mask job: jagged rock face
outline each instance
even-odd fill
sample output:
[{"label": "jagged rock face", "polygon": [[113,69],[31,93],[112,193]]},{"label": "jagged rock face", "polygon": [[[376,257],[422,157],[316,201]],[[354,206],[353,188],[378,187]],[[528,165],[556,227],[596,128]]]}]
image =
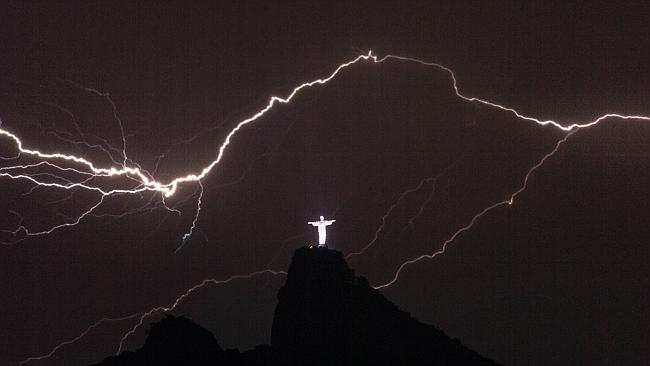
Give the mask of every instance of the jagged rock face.
[{"label": "jagged rock face", "polygon": [[381,293],[371,288],[364,277],[356,277],[345,261],[342,253],[324,248],[301,248],[296,251],[288,273],[286,285],[279,292],[273,325],[271,343],[287,364],[366,365],[393,365],[398,364],[421,365],[495,365],[467,348],[458,341],[447,336],[436,327],[420,323],[388,301]]}]

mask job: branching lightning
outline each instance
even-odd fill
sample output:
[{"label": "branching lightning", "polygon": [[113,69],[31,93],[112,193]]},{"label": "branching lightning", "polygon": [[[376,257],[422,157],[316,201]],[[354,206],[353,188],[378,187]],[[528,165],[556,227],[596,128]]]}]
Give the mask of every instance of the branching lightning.
[{"label": "branching lightning", "polygon": [[[372,246],[378,239],[380,234],[384,228],[386,224],[387,219],[391,214],[396,207],[401,203],[406,196],[410,194],[418,191],[427,183],[431,183],[432,178],[426,178],[419,181],[418,185],[405,191],[400,194],[398,198],[389,208],[386,213],[382,216],[380,225],[375,232],[373,237],[360,251],[348,253],[345,257],[345,259],[349,259],[362,254]],[[433,190],[435,186],[433,186],[432,189]]]},{"label": "branching lightning", "polygon": [[37,361],[47,359],[53,356],[58,350],[67,345],[73,344],[85,336],[89,333],[94,329],[100,325],[107,322],[115,322],[129,320],[141,315],[141,313],[135,313],[137,314],[126,315],[128,316],[117,318],[103,318],[91,325],[87,328],[81,333],[77,336],[69,340],[60,343],[53,348],[48,353],[38,356],[30,357],[20,362],[17,366],[22,366],[27,364],[33,361]]},{"label": "branching lightning", "polygon": [[241,279],[250,279],[260,275],[267,274],[275,276],[280,275],[286,275],[287,273],[283,271],[278,271],[267,269],[243,275],[234,275],[222,280],[214,279],[206,279],[188,289],[174,300],[170,305],[156,307],[144,312],[140,312],[117,318],[104,318],[99,320],[88,327],[84,331],[74,338],[60,343],[51,349],[48,353],[38,356],[32,356],[20,362],[18,366],[24,365],[33,361],[37,361],[47,359],[51,357],[64,346],[72,344],[78,341],[95,328],[104,323],[111,322],[123,321],[139,317],[137,323],[132,326],[120,339],[118,349],[116,354],[120,353],[127,338],[135,333],[139,327],[143,325],[145,320],[157,313],[165,313],[173,310],[186,298],[194,292],[203,288],[208,285],[216,285],[227,284],[233,281]]},{"label": "branching lightning", "polygon": [[[26,180],[36,186],[68,190],[75,189],[83,189],[96,192],[103,196],[109,196],[119,194],[136,194],[146,192],[158,192],[164,197],[174,196],[180,184],[199,181],[207,176],[222,160],[227,149],[235,135],[245,126],[261,118],[276,105],[290,103],[296,95],[305,89],[318,85],[324,85],[334,78],[343,70],[361,61],[370,61],[377,64],[390,60],[416,63],[437,68],[449,74],[455,94],[465,101],[479,103],[511,113],[520,119],[544,126],[549,125],[566,132],[593,126],[606,119],[612,117],[623,119],[640,119],[649,121],[650,117],[634,115],[623,115],[615,113],[608,113],[588,122],[564,125],[552,120],[542,120],[524,115],[512,108],[478,98],[463,95],[459,90],[454,72],[445,66],[408,57],[389,55],[379,58],[370,51],[338,66],[329,76],[304,83],[294,88],[286,97],[272,96],[264,107],[249,117],[238,122],[229,132],[218,148],[216,158],[198,172],[176,177],[166,182],[156,180],[151,174],[134,163],[130,164],[126,152],[126,140],[122,122],[118,115],[116,106],[107,93],[103,93],[95,89],[83,87],[73,83],[77,87],[107,99],[111,105],[113,114],[119,126],[122,138],[122,162],[111,167],[98,167],[91,161],[83,157],[56,152],[45,152],[25,147],[23,141],[15,134],[4,128],[0,128],[0,136],[12,140],[18,151],[18,156],[27,155],[33,158],[40,159],[43,164],[62,171],[71,170],[50,161],[60,161],[76,165],[75,172],[92,178],[101,177],[124,177],[137,183],[136,187],[116,187],[109,190],[93,184],[92,179],[77,181],[49,181],[36,174],[23,172],[27,169],[35,165],[18,165],[0,172],[0,176],[12,179]],[[49,233],[62,227],[71,226],[70,224],[56,225],[48,230],[39,231],[36,233]],[[83,212],[72,225],[76,224],[101,204],[101,199],[100,204],[92,207],[91,211]],[[23,229],[27,235],[36,235],[30,231]]]},{"label": "branching lightning", "polygon": [[199,180],[198,183],[200,188],[200,192],[197,201],[197,207],[195,215],[191,225],[188,231],[182,237],[182,242],[180,246],[174,251],[177,252],[184,246],[187,241],[191,236],[195,228],[200,214],[203,194],[204,190],[202,183]]},{"label": "branching lightning", "polygon": [[129,336],[133,335],[140,326],[144,323],[145,319],[159,312],[169,312],[175,309],[181,302],[184,299],[196,291],[208,285],[215,285],[226,284],[239,279],[249,279],[263,274],[278,275],[286,275],[286,271],[277,271],[269,269],[262,270],[243,275],[235,275],[223,280],[207,279],[191,287],[175,299],[173,303],[167,306],[161,306],[153,308],[141,315],[137,323],[126,333],[121,337],[116,354],[120,353],[126,340],[127,340]]},{"label": "branching lightning", "polygon": [[[481,210],[444,242],[438,251],[411,259],[401,264],[391,281],[374,287],[380,290],[395,283],[404,268],[425,259],[431,259],[445,252],[449,244],[472,227],[483,216],[500,207],[511,205],[526,188],[531,175],[553,156],[568,139],[579,130],[594,126],[609,118],[650,121],[649,116],[608,113],[586,122],[564,124],[551,120],[544,120],[525,115],[513,108],[475,97],[467,96],[460,92],[455,74],[451,69],[440,64],[403,56],[389,55],[380,58],[369,52],[337,66],[329,76],[300,84],[285,97],[271,96],[266,105],[250,116],[236,123],[217,148],[216,157],[198,171],[184,175],[179,175],[167,181],[156,180],[154,176],[163,154],[158,160],[154,172],[150,173],[128,158],[123,124],[118,115],[116,106],[108,95],[91,88],[78,87],[107,99],[112,106],[113,116],[118,122],[122,139],[122,148],[111,147],[106,140],[102,145],[89,143],[80,133],[81,141],[59,133],[56,138],[90,148],[103,150],[111,158],[112,166],[101,166],[86,158],[61,152],[48,152],[29,147],[15,134],[5,127],[6,123],[0,122],[0,139],[10,141],[17,150],[16,156],[0,157],[4,161],[11,161],[26,157],[37,161],[0,168],[0,177],[30,182],[35,188],[49,188],[70,191],[84,190],[97,194],[98,198],[88,209],[71,220],[44,230],[30,230],[24,226],[22,218],[17,212],[20,222],[15,230],[9,230],[14,236],[21,232],[29,236],[47,234],[61,228],[76,225],[87,216],[95,215],[94,211],[110,196],[150,193],[160,194],[162,208],[177,212],[165,204],[165,199],[174,196],[181,185],[196,182],[202,188],[197,200],[196,212],[190,228],[182,238],[184,243],[194,231],[200,213],[203,188],[201,181],[220,164],[228,147],[239,131],[247,125],[260,119],[278,104],[288,104],[303,90],[327,83],[352,65],[366,61],[376,65],[388,61],[408,62],[436,68],[448,74],[456,96],[466,102],[480,104],[509,113],[521,120],[557,129],[566,133],[556,144],[554,148],[528,170],[520,187],[508,197]],[[76,342],[97,326],[107,321],[132,319],[139,316],[138,321],[120,340],[117,352],[121,351],[126,340],[142,326],[145,320],[156,313],[173,311],[186,297],[209,284],[224,284],[239,279],[248,279],[263,274],[279,275],[287,272],[267,269],[245,275],[232,276],[224,280],[207,279],[192,287],[179,296],[170,305],[157,307],[143,313],[139,313],[116,319],[103,319],[92,325],[77,337],[58,345],[46,355],[28,358],[20,364],[50,357],[63,346]],[[375,234],[374,239],[359,252],[348,254],[349,257],[361,254],[375,242],[393,208],[409,193],[427,183],[432,184],[431,193],[421,207],[420,212],[432,197],[435,186],[435,179],[427,178],[416,187],[403,193],[382,219],[382,224]],[[109,178],[114,185],[108,188],[96,183],[98,179],[104,181]],[[410,220],[412,224],[419,213]],[[119,159],[114,158],[113,153],[119,155]]]},{"label": "branching lightning", "polygon": [[567,134],[557,142],[553,150],[542,157],[533,167],[529,169],[525,177],[521,186],[506,199],[495,203],[483,209],[472,217],[469,223],[457,230],[451,237],[444,241],[441,249],[431,254],[425,254],[415,258],[406,261],[401,264],[391,280],[389,282],[379,285],[373,287],[379,289],[390,286],[396,282],[402,270],[406,267],[425,259],[432,259],[446,252],[447,246],[463,233],[471,229],[478,219],[490,212],[500,207],[513,204],[516,197],[524,191],[527,187],[530,176],[559,150],[560,146],[567,141],[569,137],[576,133],[579,129],[575,129]]},{"label": "branching lightning", "polygon": [[400,194],[397,200],[389,208],[385,214],[381,217],[381,224],[375,232],[372,240],[357,252],[353,252],[346,255],[344,259],[349,259],[353,257],[361,255],[367,251],[378,239],[380,234],[385,226],[388,218],[396,207],[398,207],[403,200],[410,194],[420,191],[425,184],[429,184],[431,187],[426,199],[422,202],[416,214],[409,218],[407,226],[413,225],[413,223],[422,213],[433,197],[437,181],[441,177],[458,162],[458,160],[445,168],[438,174],[435,176],[422,179],[415,187],[408,189]]}]

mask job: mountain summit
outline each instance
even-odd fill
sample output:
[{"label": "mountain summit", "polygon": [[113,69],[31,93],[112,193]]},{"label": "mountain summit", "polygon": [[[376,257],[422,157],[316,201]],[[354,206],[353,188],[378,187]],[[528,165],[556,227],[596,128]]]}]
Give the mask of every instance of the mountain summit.
[{"label": "mountain summit", "polygon": [[[183,355],[185,365],[416,365],[497,365],[464,346],[457,340],[449,337],[436,327],[419,322],[387,300],[380,292],[372,288],[364,277],[357,277],[349,267],[340,252],[322,247],[318,248],[305,248],[296,249],[289,269],[285,285],[280,289],[271,332],[271,346],[263,345],[244,352],[233,350],[223,351],[206,330],[182,317],[167,316],[159,323],[154,324],[145,345],[135,352],[127,352],[108,358],[98,365],[130,365],[177,364],[175,355]],[[172,334],[163,335],[161,323]],[[200,347],[193,343],[191,339],[200,340]]]},{"label": "mountain summit", "polygon": [[434,326],[422,324],[387,300],[380,292],[372,288],[364,277],[356,277],[340,252],[324,248],[299,248],[294,254],[285,285],[280,289],[273,323],[271,341],[272,347],[287,357],[290,364],[357,365],[491,365],[495,364],[462,345],[458,340],[450,338]]}]

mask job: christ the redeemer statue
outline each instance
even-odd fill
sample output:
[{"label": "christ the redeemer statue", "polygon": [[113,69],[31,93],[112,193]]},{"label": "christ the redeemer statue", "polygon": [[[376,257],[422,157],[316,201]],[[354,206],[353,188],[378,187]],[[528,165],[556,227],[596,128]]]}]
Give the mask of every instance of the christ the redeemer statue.
[{"label": "christ the redeemer statue", "polygon": [[323,216],[320,216],[320,221],[309,222],[307,223],[313,226],[318,227],[319,241],[319,247],[321,247],[325,246],[326,242],[326,226],[332,225],[336,220],[325,220]]}]

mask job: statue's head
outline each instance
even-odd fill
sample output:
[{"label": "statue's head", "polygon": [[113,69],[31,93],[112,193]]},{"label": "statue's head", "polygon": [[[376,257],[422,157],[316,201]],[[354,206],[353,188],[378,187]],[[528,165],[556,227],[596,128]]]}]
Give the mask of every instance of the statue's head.
[{"label": "statue's head", "polygon": [[320,220],[323,221],[324,220],[324,216],[320,216]]}]

